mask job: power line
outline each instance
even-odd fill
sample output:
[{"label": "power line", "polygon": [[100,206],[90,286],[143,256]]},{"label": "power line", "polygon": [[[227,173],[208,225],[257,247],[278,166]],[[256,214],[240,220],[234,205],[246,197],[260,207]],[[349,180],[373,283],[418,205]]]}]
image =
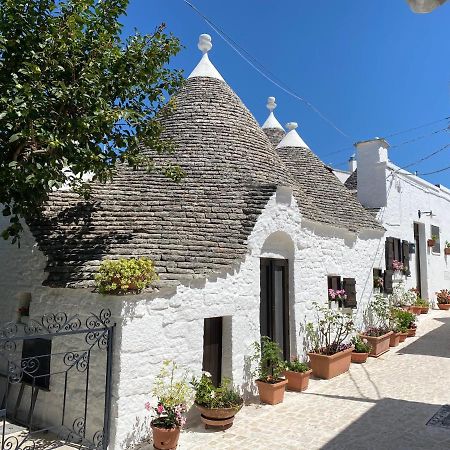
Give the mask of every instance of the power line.
[{"label": "power line", "polygon": [[350,140],[354,140],[349,135],[344,132],[311,103],[292,90],[287,84],[282,81],[271,72],[252,55],[235,41],[221,29],[216,25],[190,2],[186,0],[183,0],[185,4],[192,8],[237,54],[269,81],[289,95],[304,103],[307,106],[333,128],[343,136]]},{"label": "power line", "polygon": [[412,131],[429,126],[441,122],[445,120],[449,120],[450,118],[450,116],[431,122],[411,128],[393,133],[385,136],[385,138],[393,137],[394,136]]},{"label": "power line", "polygon": [[441,169],[426,173],[421,173],[416,175],[424,176],[438,173],[443,172],[449,170],[450,170],[450,166],[448,166],[442,169]]},{"label": "power line", "polygon": [[415,142],[439,133],[444,131],[448,131],[449,127],[445,127],[445,128],[440,129],[424,135],[419,136],[415,138],[401,142],[402,143],[395,144],[389,147],[389,149],[392,149]]}]

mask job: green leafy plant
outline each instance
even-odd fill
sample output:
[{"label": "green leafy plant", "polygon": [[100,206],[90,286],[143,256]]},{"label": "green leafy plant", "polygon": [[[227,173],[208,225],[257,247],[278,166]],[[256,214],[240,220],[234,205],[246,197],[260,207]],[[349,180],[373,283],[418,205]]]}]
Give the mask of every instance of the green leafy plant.
[{"label": "green leafy plant", "polygon": [[415,322],[416,318],[414,314],[408,311],[407,311],[400,309],[396,309],[393,313],[396,321],[400,330],[404,332],[408,329],[416,327]]},{"label": "green leafy plant", "polygon": [[332,355],[351,347],[351,344],[343,344],[354,330],[354,323],[351,315],[337,310],[324,307],[320,307],[314,302],[316,309],[317,315],[315,323],[311,322],[306,324],[306,332],[308,342],[311,352],[326,355]]},{"label": "green leafy plant", "polygon": [[424,307],[429,307],[430,305],[429,301],[425,299],[420,298],[422,297],[417,297],[417,298],[414,304],[416,306],[420,306],[426,308]]},{"label": "green leafy plant", "polygon": [[212,381],[210,373],[204,372],[200,378],[198,379],[194,377],[191,382],[191,386],[194,388],[195,394],[195,404],[209,408],[234,408],[238,409],[242,406],[243,402],[242,396],[240,394],[233,386],[230,379],[224,377],[219,387],[215,387]]},{"label": "green leafy plant", "polygon": [[280,347],[277,343],[266,336],[261,336],[261,342],[256,341],[253,344],[254,353],[249,360],[253,361],[257,363],[257,369],[253,374],[258,380],[270,383],[275,383],[279,381],[282,373],[284,370],[284,362],[282,358],[282,352]]},{"label": "green leafy plant", "polygon": [[371,351],[372,347],[368,342],[367,340],[362,338],[359,336],[354,336],[351,341],[354,347],[354,352],[359,353],[368,353]]},{"label": "green leafy plant", "polygon": [[301,362],[298,358],[299,357],[295,357],[288,361],[285,362],[285,366],[286,370],[292,371],[294,372],[303,373],[309,371],[310,369],[309,365],[305,362]]},{"label": "green leafy plant", "polygon": [[192,390],[187,380],[188,374],[186,371],[181,372],[180,369],[174,361],[166,360],[156,378],[152,391],[152,395],[157,398],[156,406],[152,408],[150,402],[145,403],[145,408],[149,411],[154,410],[155,417],[151,423],[157,427],[169,429],[183,426],[185,422],[185,418],[183,414],[185,413],[192,400]]},{"label": "green leafy plant", "polygon": [[437,242],[439,240],[439,236],[434,234],[431,236],[431,238],[432,240]]},{"label": "green leafy plant", "polygon": [[181,46],[178,39],[164,32],[165,24],[158,26],[152,34],[142,34],[135,31],[125,38],[120,18],[125,15],[130,0],[2,0],[0,11],[0,202],[3,206],[3,216],[10,216],[10,222],[2,234],[3,238],[17,241],[22,230],[21,218],[36,215],[52,190],[67,184],[83,195],[89,195],[89,186],[82,175],[92,174],[101,182],[111,179],[116,162],[157,170],[174,179],[181,177],[183,172],[175,168],[155,167],[151,158],[141,152],[142,147],[152,148],[157,152],[172,151],[173,145],[161,138],[162,125],[155,117],[168,104],[166,98],[182,85],[182,73],[167,66],[172,57],[177,54]]},{"label": "green leafy plant", "polygon": [[450,242],[448,241],[445,242],[445,247],[448,248],[450,248]]},{"label": "green leafy plant", "polygon": [[107,294],[121,294],[129,292],[139,292],[150,285],[154,281],[158,279],[153,263],[149,258],[142,257],[138,259],[133,258],[127,259],[123,258],[116,260],[104,260],[101,264],[98,272],[95,277],[96,285],[100,293]]}]

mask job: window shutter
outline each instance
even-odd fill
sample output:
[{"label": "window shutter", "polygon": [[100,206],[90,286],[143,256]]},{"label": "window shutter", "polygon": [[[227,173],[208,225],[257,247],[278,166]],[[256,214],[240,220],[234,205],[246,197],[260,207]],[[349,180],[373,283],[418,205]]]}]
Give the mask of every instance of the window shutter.
[{"label": "window shutter", "polygon": [[393,270],[385,270],[384,275],[384,291],[389,294],[392,294],[393,292]]},{"label": "window shutter", "polygon": [[407,241],[402,241],[402,246],[403,262],[402,260],[405,270],[405,274],[408,276],[410,276],[411,272],[410,271],[409,252],[409,242]]},{"label": "window shutter", "polygon": [[394,239],[390,237],[387,237],[385,243],[385,254],[386,266],[386,270],[392,270],[392,265],[394,258]]},{"label": "window shutter", "polygon": [[439,227],[432,225],[431,226],[431,234],[437,237],[435,244],[432,248],[432,251],[436,253],[440,253],[440,231]]},{"label": "window shutter", "polygon": [[357,306],[356,293],[356,280],[353,278],[344,278],[343,281],[343,288],[347,294],[347,298],[345,302],[344,301],[344,306],[350,308],[354,308]]}]

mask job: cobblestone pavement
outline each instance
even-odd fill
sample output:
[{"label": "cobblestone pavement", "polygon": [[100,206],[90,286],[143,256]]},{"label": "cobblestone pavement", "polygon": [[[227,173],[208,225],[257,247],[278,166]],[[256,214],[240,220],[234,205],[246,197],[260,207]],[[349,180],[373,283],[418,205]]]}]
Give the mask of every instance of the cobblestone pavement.
[{"label": "cobblestone pavement", "polygon": [[[252,404],[243,408],[236,417],[233,427],[225,431],[207,431],[198,423],[183,431],[180,438],[179,450],[200,449],[266,450],[271,449],[288,450],[292,449],[353,450],[450,450],[450,428],[429,427],[425,425],[443,404],[450,404],[450,312],[436,310],[420,317],[417,337],[411,338],[377,359],[371,358],[363,365],[352,364],[349,372],[331,380],[312,379],[308,390],[302,393],[287,392],[283,403],[275,406]],[[140,450],[150,450],[153,446],[145,445]]]}]

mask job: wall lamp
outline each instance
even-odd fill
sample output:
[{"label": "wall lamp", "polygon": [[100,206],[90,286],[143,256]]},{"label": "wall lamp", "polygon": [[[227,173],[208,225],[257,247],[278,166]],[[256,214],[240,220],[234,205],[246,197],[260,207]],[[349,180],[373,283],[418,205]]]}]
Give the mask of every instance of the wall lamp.
[{"label": "wall lamp", "polygon": [[427,215],[425,216],[433,217],[434,215],[431,210],[429,211],[424,211],[418,210],[418,215],[419,219],[420,219],[422,215]]}]

